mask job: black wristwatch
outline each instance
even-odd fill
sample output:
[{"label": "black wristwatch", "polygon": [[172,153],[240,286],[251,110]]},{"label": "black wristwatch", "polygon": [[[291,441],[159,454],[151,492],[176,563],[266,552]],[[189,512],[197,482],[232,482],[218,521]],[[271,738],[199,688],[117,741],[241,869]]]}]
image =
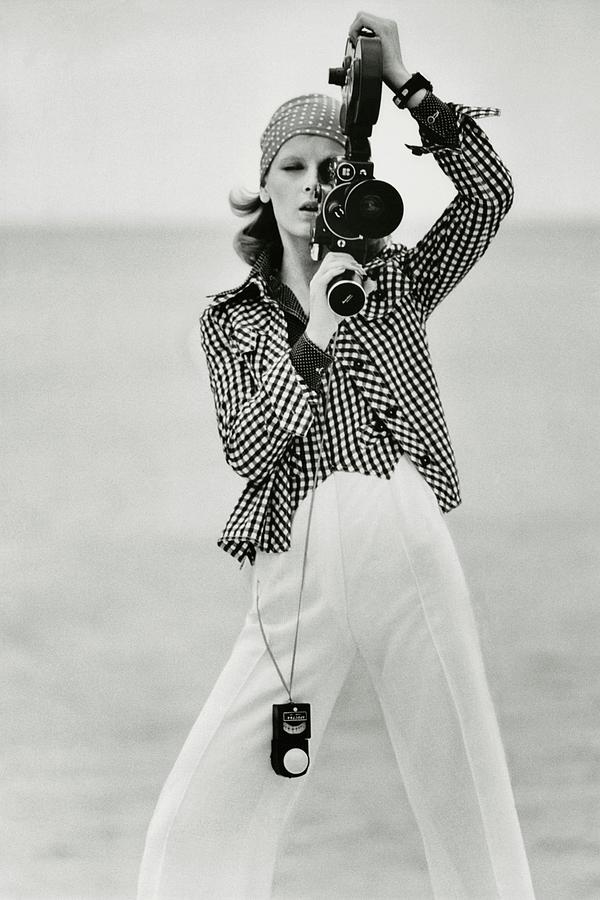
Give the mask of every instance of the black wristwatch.
[{"label": "black wristwatch", "polygon": [[417,72],[409,79],[393,97],[393,101],[399,108],[404,109],[411,96],[421,89],[432,91],[432,85],[421,73]]}]

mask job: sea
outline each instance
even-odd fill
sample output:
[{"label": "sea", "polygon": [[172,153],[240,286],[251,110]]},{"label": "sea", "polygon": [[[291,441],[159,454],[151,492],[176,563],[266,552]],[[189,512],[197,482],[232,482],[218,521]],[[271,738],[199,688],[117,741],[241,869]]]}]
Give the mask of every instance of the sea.
[{"label": "sea", "polygon": [[[215,544],[243,482],[223,462],[197,323],[209,293],[240,284],[246,271],[231,249],[230,230],[210,223],[204,226],[4,228],[0,233],[2,460],[2,575],[0,683],[0,899],[122,900],[133,897],[145,833],[162,785],[229,652],[248,608],[247,573]],[[468,579],[538,900],[596,900],[600,895],[600,494],[598,226],[590,222],[507,222],[482,260],[430,318],[429,342],[461,476],[463,504],[447,518]],[[284,837],[274,885],[274,900],[424,900],[431,897],[421,840],[397,772],[378,702],[364,671],[357,671],[344,688],[321,753]]]}]

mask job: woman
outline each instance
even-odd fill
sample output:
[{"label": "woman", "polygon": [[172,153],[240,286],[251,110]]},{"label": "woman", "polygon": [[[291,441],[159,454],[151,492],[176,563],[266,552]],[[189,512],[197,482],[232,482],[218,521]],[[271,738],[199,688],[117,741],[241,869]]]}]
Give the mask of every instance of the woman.
[{"label": "woman", "polygon": [[[140,898],[267,898],[270,894],[279,837],[306,777],[278,777],[269,764],[272,706],[292,698],[312,705],[311,765],[315,764],[321,737],[354,658],[362,655],[378,694],[399,767],[422,837],[435,897],[530,899],[533,893],[501,741],[489,694],[465,580],[442,514],[460,503],[454,460],[426,344],[426,318],[484,252],[512,202],[511,178],[473,118],[497,112],[443,104],[420,76],[413,79],[403,63],[395,22],[360,13],[349,29],[354,40],[364,25],[381,37],[385,83],[419,122],[424,152],[431,152],[457,189],[455,200],[413,249],[391,244],[375,249],[364,267],[347,254],[330,252],[320,263],[310,259],[309,240],[320,194],[328,192],[329,158],[341,155],[344,139],[338,124],[339,105],[323,95],[298,96],[278,109],[263,134],[259,196],[239,209],[257,213],[238,238],[238,249],[253,268],[243,286],[216,296],[201,318],[202,334],[226,459],[248,482],[218,543],[231,555],[252,565],[252,601],[244,628],[163,789],[148,834],[138,890]],[[369,296],[361,314],[342,320],[329,309],[325,293],[333,277],[351,269],[363,279]]]}]

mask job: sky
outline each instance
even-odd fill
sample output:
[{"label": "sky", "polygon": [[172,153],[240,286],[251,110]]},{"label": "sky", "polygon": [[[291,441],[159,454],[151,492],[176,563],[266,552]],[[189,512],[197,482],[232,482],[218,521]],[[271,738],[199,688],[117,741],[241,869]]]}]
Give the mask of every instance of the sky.
[{"label": "sky", "polygon": [[[294,95],[316,90],[340,97],[339,88],[327,85],[328,68],[341,64],[347,30],[359,6],[343,0],[267,0],[263,2],[176,0],[2,0],[0,7],[1,158],[4,171],[0,187],[0,224],[143,223],[197,224],[230,218],[227,198],[230,188],[256,189],[260,134],[276,105]],[[598,129],[589,107],[596,82],[598,48],[592,45],[600,20],[598,0],[394,0],[372,0],[367,11],[397,20],[406,67],[427,74],[441,99],[502,108],[502,118],[481,121],[514,176],[517,198],[510,217],[524,219],[589,219],[598,216],[597,171]],[[419,139],[410,114],[396,110],[385,87],[382,108],[371,145],[376,175],[397,185],[407,206],[427,218],[441,210],[452,196],[452,187],[430,158],[412,156],[404,145]]]}]

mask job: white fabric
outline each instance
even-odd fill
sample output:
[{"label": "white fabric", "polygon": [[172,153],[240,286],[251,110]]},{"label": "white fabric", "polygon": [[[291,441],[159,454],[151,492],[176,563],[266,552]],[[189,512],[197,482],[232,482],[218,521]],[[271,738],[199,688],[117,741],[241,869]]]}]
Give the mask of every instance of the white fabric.
[{"label": "white fabric", "polygon": [[[533,892],[502,745],[484,671],[475,623],[462,570],[435,495],[405,455],[390,480],[355,473],[335,472],[316,490],[293,698],[312,703],[311,768],[306,776],[286,780],[270,768],[271,704],[287,700],[264,645],[257,622],[254,596],[242,631],[227,664],[189,736],[164,787],[149,828],[140,875],[138,900],[185,900],[190,897],[217,900],[261,900],[270,896],[279,838],[295,800],[318,762],[319,742],[356,653],[362,654],[377,692],[405,787],[422,835],[434,896],[440,898],[530,900]],[[309,499],[304,500],[294,518],[291,550],[282,554],[259,553],[252,574],[254,591],[259,588],[263,621],[274,652],[286,677],[289,673]]]}]

